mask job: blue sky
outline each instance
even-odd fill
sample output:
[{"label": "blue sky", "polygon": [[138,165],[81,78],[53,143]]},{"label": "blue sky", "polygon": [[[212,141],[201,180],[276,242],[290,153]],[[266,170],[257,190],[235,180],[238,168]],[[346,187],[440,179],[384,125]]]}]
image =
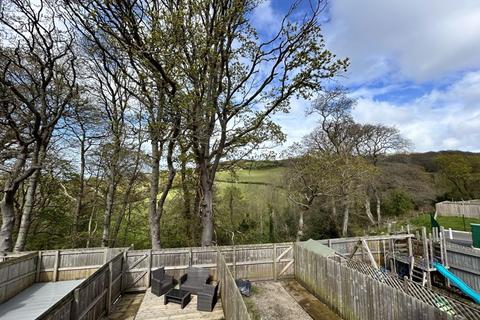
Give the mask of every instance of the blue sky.
[{"label": "blue sky", "polygon": [[[323,28],[328,48],[340,57],[350,57],[351,66],[346,76],[339,79],[359,101],[353,112],[355,119],[360,122],[379,123],[395,126],[414,143],[413,151],[422,151],[453,149],[471,151],[480,151],[480,1],[476,0],[401,0],[335,0],[328,3]],[[309,106],[309,101],[293,101],[291,113],[274,116],[288,136],[288,144],[298,140],[315,126],[315,118],[305,116],[305,109]],[[271,30],[292,1],[288,0],[265,0],[254,14],[254,23],[263,32],[267,33]]]}]

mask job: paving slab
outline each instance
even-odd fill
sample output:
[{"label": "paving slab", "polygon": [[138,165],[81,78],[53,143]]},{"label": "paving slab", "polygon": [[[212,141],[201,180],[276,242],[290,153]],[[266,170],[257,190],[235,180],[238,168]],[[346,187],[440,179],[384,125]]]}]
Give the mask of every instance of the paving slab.
[{"label": "paving slab", "polygon": [[181,305],[169,302],[166,306],[164,303],[164,296],[159,297],[155,295],[148,289],[146,292],[136,316],[135,320],[188,320],[192,319],[207,320],[219,320],[224,319],[224,317],[220,299],[216,304],[212,312],[207,312],[197,311],[197,295],[192,295],[191,300],[187,306],[183,309],[179,306]]}]

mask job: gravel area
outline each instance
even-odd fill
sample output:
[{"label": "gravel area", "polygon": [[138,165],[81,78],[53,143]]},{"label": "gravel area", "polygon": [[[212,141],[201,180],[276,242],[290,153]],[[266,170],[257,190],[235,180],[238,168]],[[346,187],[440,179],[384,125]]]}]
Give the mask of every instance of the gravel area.
[{"label": "gravel area", "polygon": [[275,320],[279,319],[286,320],[310,320],[312,319],[283,287],[280,282],[256,282],[252,284],[253,290],[251,297],[245,299],[248,307],[254,319],[261,320]]}]

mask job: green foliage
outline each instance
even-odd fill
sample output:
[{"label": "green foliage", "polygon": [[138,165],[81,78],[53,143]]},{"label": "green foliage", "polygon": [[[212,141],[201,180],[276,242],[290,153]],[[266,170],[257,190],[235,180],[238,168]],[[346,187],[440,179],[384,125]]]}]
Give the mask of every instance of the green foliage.
[{"label": "green foliage", "polygon": [[397,189],[390,192],[386,198],[383,203],[383,210],[386,215],[397,216],[403,215],[413,210],[415,205],[410,194],[401,189]]},{"label": "green foliage", "polygon": [[[480,219],[476,218],[464,218],[460,216],[456,217],[450,216],[438,216],[437,219],[438,223],[446,229],[451,228],[457,230],[462,230],[470,232],[471,231],[470,224],[473,223],[478,224],[480,223]],[[409,221],[411,225],[419,227],[424,227],[431,228],[430,218],[430,214],[422,214]]]},{"label": "green foliage", "polygon": [[272,169],[257,169],[249,171],[242,170],[236,175],[236,179],[229,182],[222,180],[216,183],[215,209],[217,242],[221,244],[232,244],[232,236],[234,244],[251,243],[263,243],[273,241],[288,241],[292,239],[291,217],[294,213],[286,199],[286,192],[282,189],[269,184],[269,173]]},{"label": "green foliage", "polygon": [[[227,245],[232,243],[232,232],[236,233],[233,241],[237,244],[293,241],[296,235],[298,219],[298,208],[288,201],[284,178],[287,168],[280,162],[277,166],[249,163],[234,171],[220,171],[217,176],[214,197],[216,241],[219,245]],[[382,214],[400,217],[408,212],[433,203],[436,194],[440,194],[445,181],[433,179],[435,173],[428,173],[420,164],[386,159],[379,164],[379,185],[383,191]],[[28,240],[28,250],[69,247],[72,217],[64,208],[72,207],[74,203],[64,192],[59,183],[59,177],[46,177],[42,182],[42,192],[48,195],[49,204],[39,210],[32,225],[33,230]],[[178,176],[173,188],[169,195],[161,221],[161,239],[163,247],[199,246],[199,235],[201,231],[201,224],[198,216],[185,216],[182,190],[181,192]],[[133,244],[136,249],[150,248],[150,241],[148,227],[148,183],[145,179],[135,187],[130,209],[121,226],[118,245],[125,246]],[[341,222],[341,207],[337,208],[337,217],[333,217],[331,211],[328,207],[329,200],[321,197],[319,201],[314,203],[305,218],[305,238],[319,239],[340,236],[339,229]],[[92,206],[98,208],[95,212],[93,226],[98,225],[90,243],[91,247],[100,245],[102,216],[103,191],[95,194],[94,185],[100,182],[100,191],[105,189],[105,182],[90,177],[85,202],[88,206],[82,214],[81,230],[87,229]],[[365,217],[360,197],[352,207],[350,235],[363,234],[368,221]],[[71,168],[65,168],[61,181],[68,191],[77,188],[78,181]],[[463,217],[439,217],[438,221],[442,226],[463,230]],[[422,215],[409,222],[413,225],[430,227],[429,215]],[[480,219],[470,219],[465,219],[466,229],[470,230],[470,223],[480,223]],[[81,234],[80,246],[85,246],[88,234],[84,230]],[[119,188],[119,195],[123,194],[126,186],[122,184]],[[476,169],[474,163],[470,161],[473,173]],[[317,163],[319,169],[326,163]],[[162,171],[162,181],[167,178]],[[362,168],[362,164],[358,163],[357,169]],[[376,204],[372,198],[372,209]],[[116,204],[117,213],[120,204]],[[192,241],[192,231],[195,235]]]},{"label": "green foliage", "polygon": [[304,239],[317,239],[336,238],[341,236],[336,227],[339,223],[335,221],[335,217],[331,217],[331,212],[322,208],[316,207],[306,218],[306,227]]},{"label": "green foliage", "polygon": [[478,186],[480,171],[480,157],[471,155],[460,154],[456,153],[450,154],[442,154],[435,157],[435,163],[437,164],[439,172],[447,189],[447,191],[444,196],[446,199],[461,200],[466,200],[475,198],[480,195],[480,189]]}]

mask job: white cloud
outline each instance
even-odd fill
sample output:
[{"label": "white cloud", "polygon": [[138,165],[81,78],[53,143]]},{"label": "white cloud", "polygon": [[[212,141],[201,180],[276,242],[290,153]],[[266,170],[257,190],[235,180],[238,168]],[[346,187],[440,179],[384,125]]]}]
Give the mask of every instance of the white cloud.
[{"label": "white cloud", "polygon": [[374,80],[380,80],[387,75],[396,79],[407,79],[419,82],[433,80],[454,72],[480,68],[480,12],[480,1],[476,0],[426,0],[422,1],[412,0],[395,1],[375,0],[339,0],[330,2],[331,21],[325,26],[329,48],[342,57],[347,56],[351,58],[350,81],[358,83]]},{"label": "white cloud", "polygon": [[263,33],[267,35],[278,32],[278,27],[280,26],[281,18],[277,12],[273,8],[271,0],[263,0],[258,6],[254,8],[252,15],[252,22],[255,27]]},{"label": "white cloud", "polygon": [[306,135],[311,132],[316,125],[316,118],[313,116],[306,116],[306,111],[312,103],[302,99],[292,99],[290,104],[291,108],[289,113],[278,113],[273,116],[273,118],[276,122],[282,126],[283,132],[287,134],[287,141],[285,144],[286,148],[293,143],[299,141]]},{"label": "white cloud", "polygon": [[471,72],[443,90],[436,89],[408,103],[398,104],[391,102],[375,100],[374,96],[363,89],[361,94],[355,93],[359,97],[358,104],[354,110],[354,117],[357,121],[365,123],[381,123],[398,127],[402,134],[414,142],[416,151],[422,151],[452,149],[458,149],[474,151],[480,151],[480,72]]}]

